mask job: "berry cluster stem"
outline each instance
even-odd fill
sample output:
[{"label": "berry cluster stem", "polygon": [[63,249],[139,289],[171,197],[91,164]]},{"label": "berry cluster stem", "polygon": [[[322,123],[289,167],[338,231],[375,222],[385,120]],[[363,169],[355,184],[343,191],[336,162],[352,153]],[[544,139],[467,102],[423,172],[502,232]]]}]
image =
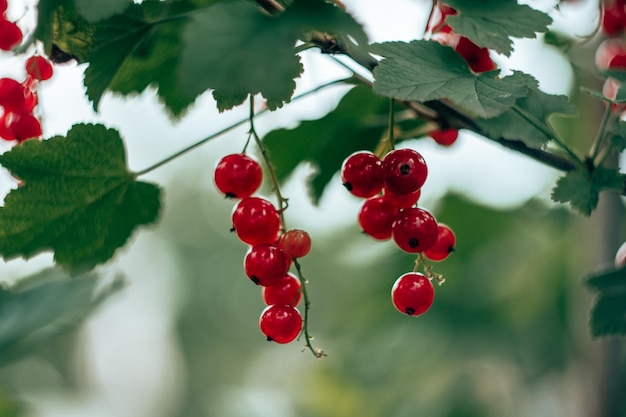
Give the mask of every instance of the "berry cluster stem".
[{"label": "berry cluster stem", "polygon": [[[250,133],[261,153],[262,158],[272,181],[274,192],[278,201],[280,217],[283,229],[287,229],[284,216],[284,212],[287,207],[288,201],[282,194],[280,190],[280,186],[273,166],[270,160],[254,125],[254,98],[251,94],[250,99],[250,113],[249,117]],[[321,349],[313,347],[311,342],[312,338],[309,333],[308,328],[309,309],[311,304],[307,289],[307,281],[302,272],[300,263],[294,258],[294,265],[301,283],[301,289],[305,306],[304,311],[303,326],[302,333],[305,338],[306,348],[310,350],[315,357],[319,358],[326,355]]]}]

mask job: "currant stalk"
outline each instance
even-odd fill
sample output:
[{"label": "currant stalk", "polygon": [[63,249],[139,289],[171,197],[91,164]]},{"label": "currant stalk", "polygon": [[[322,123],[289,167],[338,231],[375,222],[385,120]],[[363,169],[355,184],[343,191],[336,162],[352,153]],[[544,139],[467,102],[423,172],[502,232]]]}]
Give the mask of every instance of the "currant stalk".
[{"label": "currant stalk", "polygon": [[[249,117],[250,133],[260,151],[264,163],[270,176],[273,186],[273,190],[277,200],[278,200],[279,212],[283,229],[287,230],[284,216],[284,212],[288,205],[288,200],[282,194],[280,190],[280,186],[273,166],[270,160],[254,125],[254,118],[255,114],[254,107],[254,96],[250,94],[250,113]],[[301,282],[301,290],[304,302],[304,313],[302,329],[302,334],[305,338],[305,345],[317,359],[326,355],[323,350],[314,347],[311,342],[312,338],[309,333],[308,326],[309,311],[311,303],[309,297],[307,289],[307,281],[302,272],[301,266],[297,258],[293,258],[293,262],[297,272],[298,277]]]}]

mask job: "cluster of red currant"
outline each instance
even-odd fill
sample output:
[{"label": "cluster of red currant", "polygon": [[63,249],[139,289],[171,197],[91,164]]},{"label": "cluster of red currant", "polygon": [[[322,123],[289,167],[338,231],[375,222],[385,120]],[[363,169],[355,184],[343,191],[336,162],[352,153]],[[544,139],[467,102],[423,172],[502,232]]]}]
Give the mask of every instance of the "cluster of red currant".
[{"label": "cluster of red currant", "polygon": [[[11,78],[0,78],[0,138],[9,141],[21,142],[27,139],[40,137],[42,133],[40,120],[33,114],[38,103],[37,88],[39,81],[51,79],[53,72],[52,64],[45,58],[37,54],[27,59],[25,65],[26,75],[25,80],[21,83]],[[21,42],[23,35],[16,23],[7,20],[5,14],[7,7],[7,0],[0,0],[0,11],[2,15],[0,21],[0,49],[9,51]]]},{"label": "cluster of red currant", "polygon": [[261,184],[263,173],[260,164],[249,156],[242,153],[226,155],[218,163],[214,172],[214,181],[218,190],[227,197],[240,200],[233,210],[232,217],[233,230],[241,241],[249,245],[244,261],[244,270],[250,280],[263,288],[262,297],[267,306],[262,312],[259,323],[260,329],[267,339],[281,344],[293,341],[302,332],[303,318],[296,307],[302,299],[303,291],[300,279],[289,271],[293,263],[297,263],[297,259],[307,255],[311,247],[311,240],[308,233],[299,229],[284,230],[280,211],[269,201],[261,197],[253,196]]},{"label": "cluster of red currant", "polygon": [[[615,0],[605,4],[602,11],[601,32],[608,38],[601,42],[596,51],[595,58],[595,63],[597,68],[602,71],[614,70],[615,71],[626,71],[626,43],[623,37],[626,31],[626,0]],[[604,96],[612,100],[616,98],[618,89],[621,87],[621,83],[614,78],[610,77],[605,80],[602,91]],[[614,112],[620,113],[626,110],[626,106],[617,104],[611,107]]]},{"label": "cluster of red currant", "polygon": [[[386,154],[383,159],[368,151],[361,151],[351,154],[344,162],[341,169],[342,183],[350,193],[365,200],[358,214],[358,221],[364,233],[379,241],[392,239],[399,248],[408,253],[422,254],[426,259],[437,261],[447,258],[454,248],[455,242],[455,235],[449,227],[443,224],[438,224],[434,216],[426,210],[417,206],[422,186],[425,182],[428,171],[425,160],[419,152],[411,149],[395,149]],[[428,270],[426,275],[415,271],[401,276],[392,287],[392,300],[395,307],[400,311],[409,315],[420,315],[433,304],[434,290],[430,279],[437,276]]]}]

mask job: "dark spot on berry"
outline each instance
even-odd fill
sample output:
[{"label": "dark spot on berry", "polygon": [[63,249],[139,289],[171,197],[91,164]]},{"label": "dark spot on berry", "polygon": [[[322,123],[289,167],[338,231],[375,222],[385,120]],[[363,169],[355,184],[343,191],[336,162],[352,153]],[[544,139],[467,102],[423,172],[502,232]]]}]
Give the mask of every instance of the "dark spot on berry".
[{"label": "dark spot on berry", "polygon": [[266,339],[268,342],[272,342],[274,340],[270,337],[268,335]]},{"label": "dark spot on berry", "polygon": [[409,175],[411,172],[411,166],[408,164],[403,164],[399,167],[399,171],[401,175]]},{"label": "dark spot on berry", "polygon": [[408,243],[411,248],[415,248],[419,246],[419,240],[416,238],[414,237],[409,239]]},{"label": "dark spot on berry", "polygon": [[451,253],[455,251],[455,250],[454,246],[450,246],[449,248],[448,246],[448,253]]},{"label": "dark spot on berry", "polygon": [[414,315],[412,314],[416,311],[414,309],[409,307],[405,309],[405,313],[408,315]]},{"label": "dark spot on berry", "polygon": [[350,191],[354,188],[353,187],[350,182],[347,182],[343,183],[343,186],[349,191]]},{"label": "dark spot on berry", "polygon": [[257,285],[260,285],[260,280],[254,275],[253,274],[250,278],[252,282],[253,282]]},{"label": "dark spot on berry", "polygon": [[237,198],[237,197],[234,193],[230,192],[228,192],[225,194],[225,198],[228,199]]},{"label": "dark spot on berry", "polygon": [[231,233],[236,231],[235,227],[234,226],[230,228],[230,231]]}]

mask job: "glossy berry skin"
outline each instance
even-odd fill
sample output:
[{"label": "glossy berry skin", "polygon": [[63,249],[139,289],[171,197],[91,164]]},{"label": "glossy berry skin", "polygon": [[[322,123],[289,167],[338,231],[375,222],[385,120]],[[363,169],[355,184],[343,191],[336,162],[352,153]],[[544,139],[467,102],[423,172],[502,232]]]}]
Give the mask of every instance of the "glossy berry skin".
[{"label": "glossy berry skin", "polygon": [[0,78],[0,106],[2,106],[6,112],[17,112],[27,110],[27,102],[26,98],[27,92],[26,88],[21,84],[15,80],[10,78]]},{"label": "glossy berry skin", "polygon": [[0,138],[8,141],[12,141],[16,139],[9,125],[12,115],[12,113],[5,113],[0,115]]},{"label": "glossy berry skin", "polygon": [[272,204],[268,201],[259,197],[246,197],[239,202],[235,207],[232,216],[232,221],[235,232],[240,240],[251,245],[261,244],[263,243],[272,244],[277,241],[280,227],[280,215]]},{"label": "glossy berry skin", "polygon": [[30,113],[26,112],[19,113],[11,113],[9,119],[7,119],[7,126],[16,141],[21,142],[33,138],[39,138],[42,134],[42,128],[38,119]]},{"label": "glossy berry skin", "polygon": [[302,329],[302,317],[297,309],[293,306],[280,304],[274,304],[265,308],[262,313],[259,320],[259,326],[262,333],[266,336],[268,341],[273,341],[280,344],[286,344],[296,339]]},{"label": "glossy berry skin", "polygon": [[263,288],[262,293],[263,300],[266,305],[279,304],[284,304],[296,307],[302,299],[301,284],[300,280],[293,273],[287,273],[280,281],[277,285]]},{"label": "glossy berry skin", "polygon": [[299,229],[290,229],[281,236],[278,243],[278,247],[281,248],[290,259],[303,257],[309,253],[311,246],[311,240],[310,236],[306,231]]},{"label": "glossy berry skin", "polygon": [[392,227],[392,237],[397,246],[404,251],[410,253],[419,253],[425,251],[436,242],[438,234],[438,229],[436,220],[429,212],[420,208],[415,207],[404,209],[397,215]]},{"label": "glossy berry skin", "polygon": [[626,43],[620,39],[610,38],[612,39],[606,39],[597,47],[595,55],[595,63],[597,68],[603,71],[611,69],[624,69],[626,66]]},{"label": "glossy berry skin", "polygon": [[424,256],[433,261],[440,261],[446,259],[454,250],[456,242],[456,236],[449,226],[442,224],[438,224],[438,233],[436,242],[429,248],[424,251]]},{"label": "glossy berry skin", "polygon": [[387,201],[394,205],[399,210],[404,208],[408,208],[414,206],[418,202],[421,195],[421,188],[412,193],[402,195],[393,193],[386,189],[383,189],[383,198]]},{"label": "glossy berry skin", "polygon": [[218,190],[228,198],[237,198],[239,199],[251,196],[261,185],[263,172],[258,162],[244,154],[231,154],[222,158],[217,164],[214,171],[214,181]]},{"label": "glossy berry skin", "polygon": [[426,179],[428,171],[425,161],[421,154],[414,150],[410,149],[397,149],[388,153],[384,158],[381,165],[382,171],[382,178],[385,188],[393,193],[403,195],[413,193],[422,187]]},{"label": "glossy berry skin", "polygon": [[41,56],[36,55],[29,58],[26,62],[25,66],[27,74],[33,78],[40,81],[44,81],[50,79],[53,74],[53,68],[51,63],[45,58]]},{"label": "glossy berry skin", "polygon": [[364,198],[368,198],[378,194],[381,190],[383,185],[381,175],[381,162],[379,158],[371,152],[365,151],[360,151],[354,153],[347,158],[342,165],[341,172],[341,176],[343,184],[350,193],[358,197]]},{"label": "glossy berry skin", "polygon": [[413,316],[421,315],[429,309],[433,303],[434,299],[434,288],[431,282],[424,274],[414,272],[404,274],[397,279],[393,285],[391,292],[392,302],[396,309],[402,313]]},{"label": "glossy berry skin", "polygon": [[391,238],[392,232],[392,226],[397,214],[399,210],[394,204],[390,202],[382,196],[378,196],[366,200],[363,204],[358,215],[358,222],[361,227],[363,232],[375,239],[380,240],[387,240]]},{"label": "glossy berry skin", "polygon": [[490,57],[488,49],[479,47],[467,38],[462,36],[456,45],[455,49],[464,59],[468,64],[471,70],[476,73],[480,73],[495,70],[497,67]]},{"label": "glossy berry skin", "polygon": [[455,143],[458,137],[458,130],[453,128],[449,128],[447,129],[434,131],[429,134],[439,145],[446,146],[450,146]]},{"label": "glossy berry skin", "polygon": [[9,51],[20,44],[22,40],[23,36],[22,31],[16,23],[7,20],[3,17],[0,17],[0,50]]},{"label": "glossy berry skin", "polygon": [[264,244],[252,246],[247,253],[244,260],[244,269],[247,276],[256,284],[262,286],[271,286],[278,285],[287,273],[290,265],[290,261],[284,253],[284,252],[275,246]]},{"label": "glossy berry skin", "polygon": [[620,4],[616,3],[605,5],[602,16],[601,28],[604,33],[609,36],[616,36],[623,32],[626,26],[626,12],[623,5]]},{"label": "glossy berry skin", "polygon": [[8,6],[7,1],[8,0],[0,0],[0,15],[4,16],[4,15],[6,11]]}]

